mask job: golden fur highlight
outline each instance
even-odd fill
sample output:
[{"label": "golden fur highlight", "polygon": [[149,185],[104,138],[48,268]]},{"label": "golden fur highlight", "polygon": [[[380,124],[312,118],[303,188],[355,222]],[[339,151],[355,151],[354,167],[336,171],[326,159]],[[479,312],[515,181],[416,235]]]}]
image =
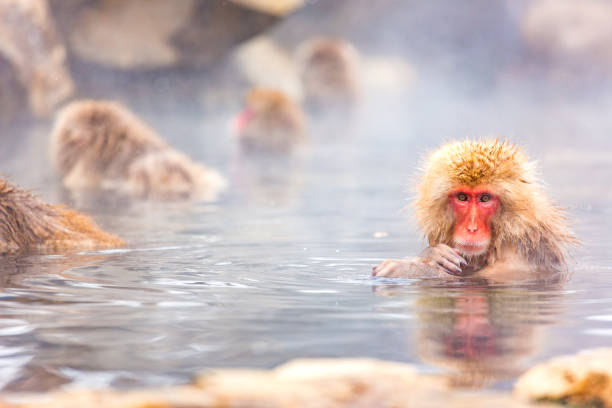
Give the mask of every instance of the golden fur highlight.
[{"label": "golden fur highlight", "polygon": [[124,241],[102,230],[89,218],[75,211],[59,206],[50,205],[42,201],[29,192],[20,189],[0,178],[0,254],[34,251],[43,251],[60,252],[79,249],[83,250],[122,247],[126,245]]},{"label": "golden fur highlight", "polygon": [[415,206],[417,220],[431,246],[442,244],[453,246],[454,216],[448,204],[448,194],[454,188],[464,185],[472,187],[485,186],[498,196],[501,204],[497,214],[491,219],[492,241],[488,251],[483,257],[483,261],[492,264],[507,249],[515,248],[520,256],[532,264],[547,267],[564,266],[567,244],[576,244],[577,240],[567,225],[566,219],[561,209],[551,203],[538,182],[534,163],[530,162],[518,147],[505,141],[488,139],[476,141],[469,140],[445,144],[430,155],[424,167],[421,180],[417,187]]}]

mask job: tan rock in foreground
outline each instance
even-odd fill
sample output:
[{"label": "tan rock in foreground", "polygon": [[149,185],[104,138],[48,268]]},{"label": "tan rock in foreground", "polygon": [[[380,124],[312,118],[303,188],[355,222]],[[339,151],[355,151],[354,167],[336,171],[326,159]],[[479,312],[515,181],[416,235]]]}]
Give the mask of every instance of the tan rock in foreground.
[{"label": "tan rock in foreground", "polygon": [[22,396],[15,402],[14,408],[245,408],[436,408],[443,407],[472,408],[486,407],[507,408],[526,408],[532,406],[512,399],[510,395],[501,393],[469,393],[448,390],[444,380],[420,374],[409,364],[382,361],[371,359],[298,359],[271,370],[220,370],[201,376],[194,385],[152,390],[128,391],[100,391],[60,392],[40,395]]},{"label": "tan rock in foreground", "polygon": [[603,348],[599,349],[586,350],[574,355],[556,357],[549,361],[538,365],[532,368],[519,378],[515,386],[515,393],[520,399],[532,401],[544,400],[561,402],[572,405],[595,407],[612,407],[612,348]]}]

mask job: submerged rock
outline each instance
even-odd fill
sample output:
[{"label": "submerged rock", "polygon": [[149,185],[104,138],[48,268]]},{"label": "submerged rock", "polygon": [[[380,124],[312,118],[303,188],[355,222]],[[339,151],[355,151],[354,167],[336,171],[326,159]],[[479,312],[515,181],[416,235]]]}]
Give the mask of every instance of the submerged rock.
[{"label": "submerged rock", "polygon": [[45,116],[51,113],[56,106],[72,94],[73,90],[73,83],[66,66],[66,50],[58,34],[47,4],[46,0],[0,0],[0,52],[10,64],[16,77],[26,90],[30,109],[37,116]]},{"label": "submerged rock", "polygon": [[521,400],[536,401],[551,401],[573,406],[598,407],[612,407],[612,348],[603,348],[583,351],[577,354],[557,357],[535,366],[520,377],[515,386],[515,393]]}]

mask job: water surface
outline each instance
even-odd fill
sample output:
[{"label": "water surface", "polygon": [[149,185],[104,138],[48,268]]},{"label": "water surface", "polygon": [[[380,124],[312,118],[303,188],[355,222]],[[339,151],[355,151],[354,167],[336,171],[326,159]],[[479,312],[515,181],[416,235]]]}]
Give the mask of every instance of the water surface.
[{"label": "water surface", "polygon": [[[49,122],[19,124],[1,135],[0,172],[53,203],[66,203],[92,215],[106,229],[128,240],[129,249],[57,255],[35,255],[0,258],[0,386],[5,390],[42,391],[60,386],[131,387],[184,383],[195,373],[213,367],[271,367],[297,357],[371,357],[413,363],[422,371],[449,374],[458,385],[507,388],[526,367],[551,356],[612,344],[612,255],[608,233],[612,230],[612,206],[609,101],[604,96],[589,101],[543,96],[534,102],[534,89],[528,86],[516,93],[513,83],[481,96],[447,94],[442,83],[424,82],[405,97],[367,101],[353,116],[328,127],[311,121],[311,146],[292,158],[264,160],[239,155],[227,130],[232,112],[209,114],[179,106],[157,110],[123,97],[173,145],[228,176],[232,187],[214,203],[147,203],[102,196],[79,196],[63,190],[47,159]],[[411,184],[422,155],[443,141],[491,134],[500,135],[522,144],[533,158],[538,159],[549,193],[567,210],[584,245],[573,251],[570,281],[562,285],[512,285],[488,287],[469,284],[370,278],[371,267],[384,259],[416,255],[425,245],[408,208]]]}]

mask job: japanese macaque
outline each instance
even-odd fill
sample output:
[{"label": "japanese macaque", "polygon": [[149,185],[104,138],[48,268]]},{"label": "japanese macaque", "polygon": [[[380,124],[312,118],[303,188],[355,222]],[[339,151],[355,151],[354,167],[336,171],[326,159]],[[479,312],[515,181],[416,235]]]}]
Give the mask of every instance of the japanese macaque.
[{"label": "japanese macaque", "polygon": [[245,98],[245,109],[236,117],[235,129],[242,151],[265,153],[287,153],[306,140],[305,117],[300,107],[280,91],[264,88],[255,88],[248,92]]},{"label": "japanese macaque", "polygon": [[297,65],[302,80],[304,96],[306,103],[314,108],[333,107],[347,107],[353,104],[359,99],[360,89],[358,77],[359,56],[354,47],[349,43],[343,40],[328,38],[316,38],[301,45],[296,54]]},{"label": "japanese macaque", "polygon": [[214,199],[226,183],[223,177],[215,171],[193,162],[189,157],[173,149],[153,130],[118,103],[88,100],[71,103],[59,113],[51,136],[53,160],[63,177],[63,184],[71,190],[93,189],[110,190],[136,197],[160,199]]},{"label": "japanese macaque", "polygon": [[534,166],[516,146],[494,140],[468,141],[445,144],[430,156],[425,165],[421,182],[418,186],[415,204],[417,220],[430,245],[417,259],[387,260],[374,268],[373,275],[379,277],[423,277],[466,276],[496,280],[527,280],[566,270],[566,250],[568,245],[576,243],[576,238],[568,228],[561,210],[550,203],[537,181]]},{"label": "japanese macaque", "polygon": [[0,254],[15,253],[34,251],[60,252],[79,249],[83,250],[122,247],[126,244],[120,239],[103,231],[93,223],[93,221],[84,215],[64,207],[47,204],[28,192],[20,189],[0,178]]}]

